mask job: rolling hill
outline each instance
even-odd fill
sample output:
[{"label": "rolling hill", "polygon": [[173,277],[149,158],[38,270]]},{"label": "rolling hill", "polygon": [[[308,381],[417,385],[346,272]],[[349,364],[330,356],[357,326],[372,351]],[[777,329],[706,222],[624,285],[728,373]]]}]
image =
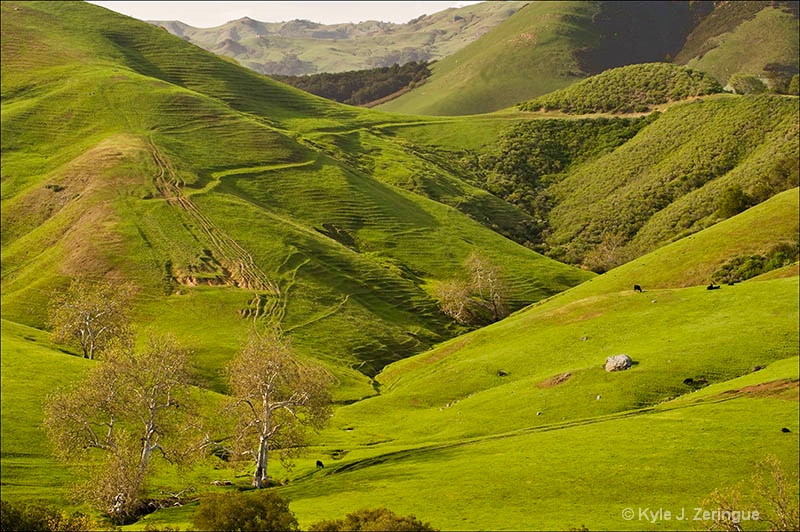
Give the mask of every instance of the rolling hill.
[{"label": "rolling hill", "polygon": [[305,20],[271,23],[260,22],[247,17],[212,28],[195,28],[178,21],[150,21],[178,36],[209,51],[235,59],[239,63],[260,73],[295,76],[325,72],[333,73],[390,66],[415,61],[433,61],[449,55],[477,39],[525,5],[522,1],[488,2],[422,15],[403,24],[375,21],[327,25]]},{"label": "rolling hill", "polygon": [[633,64],[671,60],[712,75],[723,85],[737,72],[766,76],[776,69],[789,77],[797,71],[799,58],[796,35],[798,31],[796,2],[668,2],[538,2],[529,4],[476,42],[435,64],[428,82],[379,107],[388,111],[436,115],[459,115],[496,111],[551,92],[608,69]]},{"label": "rolling hill", "polygon": [[[693,529],[697,521],[625,520],[625,508],[695,509],[718,490],[750,479],[757,464],[773,454],[792,479],[798,470],[798,345],[800,341],[797,263],[710,292],[704,287],[715,273],[744,257],[798,248],[797,97],[717,95],[659,105],[653,114],[618,116],[509,111],[476,116],[442,117],[396,114],[341,105],[276,82],[155,27],[83,2],[2,2],[2,33],[2,343],[2,499],[14,501],[44,500],[69,509],[90,510],[69,500],[73,472],[55,460],[42,430],[42,402],[57,386],[80,378],[96,363],[51,340],[45,318],[49,298],[76,277],[133,282],[137,288],[133,311],[138,331],[173,332],[192,353],[195,393],[209,410],[228,391],[221,371],[254,327],[278,324],[302,357],[318,359],[336,376],[334,415],[291,470],[269,465],[303,527],[366,507],[387,507],[446,529]],[[512,315],[475,331],[454,322],[438,310],[435,285],[464,273],[464,259],[478,250],[503,270]],[[214,455],[188,469],[159,464],[148,490],[154,499],[190,485],[197,490],[183,506],[161,509],[124,528],[188,527],[202,494],[249,490],[247,469],[231,467]],[[578,43],[596,4],[531,3],[487,35],[503,43],[501,28],[536,12],[542,41],[569,28]],[[606,261],[601,275],[538,254],[532,247],[576,264],[614,244],[606,234],[623,235],[621,266]],[[635,362],[627,372],[604,372],[605,357],[623,353]],[[512,79],[523,64],[508,63]],[[209,486],[223,477],[233,486]],[[553,203],[526,204],[529,196]]]},{"label": "rolling hill", "polygon": [[465,115],[494,111],[547,94],[590,76],[619,66],[665,61],[689,67],[712,76],[724,87],[734,75],[744,74],[762,79],[771,90],[786,92],[791,78],[800,71],[800,54],[796,37],[800,10],[796,1],[762,2],[599,2],[488,2],[420,17],[402,26],[375,22],[330,26],[304,21],[268,24],[246,18],[215,28],[197,29],[176,21],[152,22],[212,52],[231,57],[262,74],[295,75],[361,70],[415,61],[440,60],[432,67],[433,75],[424,82],[399,91],[380,106],[387,111],[429,115]]},{"label": "rolling hill", "polygon": [[770,4],[747,2],[723,2],[690,33],[683,48],[674,58],[675,62],[709,73],[724,85],[737,73],[751,74],[762,78],[773,88],[787,84],[790,78],[800,72],[800,48],[796,36],[800,28],[798,17],[799,6],[797,2],[782,2]]},{"label": "rolling hill", "polygon": [[[4,4],[3,77],[3,316],[28,325],[42,327],[48,295],[72,276],[130,279],[140,286],[139,317],[156,328],[169,326],[174,315],[203,316],[215,307],[220,329],[187,325],[186,338],[195,346],[198,363],[209,384],[218,387],[220,364],[233,353],[252,320],[279,321],[300,349],[328,361],[343,380],[343,397],[372,393],[367,378],[388,361],[417,352],[459,330],[440,313],[426,286],[456,274],[472,249],[481,249],[506,269],[514,309],[580,282],[589,275],[532,253],[428,195],[396,186],[414,172],[424,172],[442,184],[440,196],[477,197],[514,220],[526,215],[481,190],[465,184],[389,140],[360,133],[387,118],[332,103],[267,79],[190,45],[154,27],[84,4]],[[398,176],[357,162],[337,145],[338,141],[371,143],[381,154],[381,164],[407,169]],[[443,240],[451,243],[445,253],[437,253]],[[318,339],[332,334],[322,350]],[[56,54],[56,46],[70,51]]]}]

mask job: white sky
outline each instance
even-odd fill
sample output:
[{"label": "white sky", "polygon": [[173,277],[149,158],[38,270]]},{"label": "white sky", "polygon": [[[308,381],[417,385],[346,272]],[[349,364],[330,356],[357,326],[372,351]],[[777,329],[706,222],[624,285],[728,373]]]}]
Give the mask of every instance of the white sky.
[{"label": "white sky", "polygon": [[280,22],[298,19],[305,19],[324,24],[378,20],[386,22],[404,23],[423,14],[429,15],[453,7],[461,7],[479,2],[473,1],[96,1],[89,2],[141,20],[178,20],[192,26],[204,28],[215,27],[246,16],[262,22]]}]

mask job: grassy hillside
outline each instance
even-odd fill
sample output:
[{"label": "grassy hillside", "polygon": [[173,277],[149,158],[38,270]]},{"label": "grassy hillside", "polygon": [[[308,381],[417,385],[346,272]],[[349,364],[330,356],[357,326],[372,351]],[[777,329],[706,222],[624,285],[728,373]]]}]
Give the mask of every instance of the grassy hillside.
[{"label": "grassy hillside", "polygon": [[706,18],[702,21],[688,37],[685,45],[673,61],[709,73],[725,86],[733,74],[742,73],[756,75],[764,78],[772,86],[777,76],[787,82],[800,68],[800,48],[796,36],[800,30],[797,2],[780,2],[769,4],[762,2],[727,2],[721,4]]},{"label": "grassy hillside", "polygon": [[603,117],[583,117],[577,120],[531,120],[503,129],[491,151],[465,161],[474,169],[473,179],[487,190],[517,206],[537,220],[536,249],[564,261],[583,264],[597,271],[605,270],[726,218],[798,184],[797,99],[779,96],[741,97],[718,96],[672,106],[646,118],[608,120]]},{"label": "grassy hillside", "polygon": [[664,3],[640,2],[552,3],[542,2],[530,4],[471,45],[437,63],[428,82],[379,107],[390,111],[439,115],[463,115],[498,110],[566,87],[584,78],[620,66],[663,61],[671,61],[711,75],[724,86],[732,74],[740,72],[764,77],[771,86],[777,83],[786,91],[790,77],[798,71],[797,2],[728,2],[718,3],[676,2]]},{"label": "grassy hillside", "polygon": [[476,42],[435,64],[432,75],[426,83],[379,107],[389,111],[438,115],[463,115],[498,110],[565,87],[583,78],[611,68],[630,64],[659,61],[677,53],[691,28],[693,7],[690,3],[612,2],[537,2],[529,4]]},{"label": "grassy hillside", "polygon": [[520,104],[519,108],[524,111],[557,110],[570,114],[611,113],[619,114],[651,111],[651,106],[698,96],[722,92],[722,87],[712,78],[700,72],[664,63],[650,63],[633,65],[611,69],[576,83],[566,88]]},{"label": "grassy hillside", "polygon": [[[625,522],[620,513],[626,507],[696,508],[716,489],[730,487],[754,474],[754,464],[769,454],[776,454],[791,474],[797,473],[798,454],[797,278],[770,281],[752,281],[711,293],[701,287],[659,290],[644,296],[623,292],[586,298],[565,305],[559,297],[426,353],[391,365],[380,376],[382,395],[340,409],[306,460],[300,461],[290,483],[279,491],[291,499],[302,525],[364,507],[388,506],[402,513],[412,513],[445,529],[557,529],[585,525],[593,529],[693,529],[697,523]],[[601,366],[607,355],[628,352],[636,364],[625,373],[606,373]],[[179,512],[158,512],[144,521],[155,524],[185,524],[190,508]],[[684,379],[705,379],[710,385],[699,392]],[[322,458],[327,468],[315,472],[314,460]],[[754,385],[768,383],[760,393]],[[756,364],[768,369],[753,372]]]},{"label": "grassy hillside", "polygon": [[[545,529],[586,526],[595,529],[694,529],[697,523],[629,522],[622,518],[622,509],[654,506],[694,510],[716,489],[730,487],[754,474],[754,464],[775,454],[792,475],[798,462],[798,277],[744,283],[710,293],[703,287],[647,289],[645,294],[634,294],[626,287],[617,292],[610,272],[501,322],[451,341],[429,352],[390,365],[378,377],[382,395],[341,408],[294,471],[278,473],[291,481],[279,491],[289,499],[303,526],[365,507],[388,506],[401,513],[411,513],[442,528]],[[706,242],[721,241],[738,250],[737,229],[791,216],[780,204],[796,205],[796,198],[787,193],[697,235],[644,258],[656,269],[667,263],[662,255],[682,256],[688,263]],[[4,322],[3,340],[4,385],[22,378],[35,397],[52,381],[45,373],[30,371],[17,361],[58,358],[41,332]],[[187,526],[196,503],[172,510],[160,510],[134,526]],[[625,373],[607,373],[601,368],[606,355],[628,352],[636,364]],[[21,427],[38,425],[36,409],[26,408],[4,432],[27,434]],[[4,445],[4,463],[27,460],[34,471],[48,463],[47,452],[8,456]],[[199,483],[224,476],[243,486],[246,480],[202,468],[192,473]],[[10,468],[13,491],[26,498],[31,489],[13,483],[33,476]],[[66,470],[55,478],[44,496],[59,502],[59,483],[70,479]],[[706,379],[706,388],[684,384],[685,378]],[[316,472],[314,460],[323,459],[327,468]]]},{"label": "grassy hillside", "polygon": [[394,112],[436,115],[454,115],[473,114],[496,110],[566,86],[583,76],[576,59],[571,55],[575,49],[589,44],[593,36],[587,27],[594,10],[593,5],[583,2],[538,2],[529,4],[474,43],[434,64],[431,76],[426,83],[378,108]]},{"label": "grassy hillside", "polygon": [[177,21],[157,21],[151,22],[209,51],[233,58],[241,64],[263,74],[300,75],[328,72],[332,73],[375,68],[416,61],[436,60],[451,54],[482,36],[487,31],[510,16],[526,3],[512,1],[502,3],[488,2],[422,15],[403,24],[369,21],[354,23],[325,25],[306,20],[298,20],[276,23],[264,23],[245,17],[214,28],[195,28]]},{"label": "grassy hillside", "polygon": [[[585,297],[612,292],[631,290],[634,284],[639,284],[646,292],[650,289],[675,288],[709,284],[716,272],[733,259],[759,254],[765,254],[781,245],[797,246],[799,235],[798,226],[800,194],[795,188],[783,192],[735,216],[694,234],[685,237],[609,271],[570,291],[569,298]],[[783,274],[791,276],[791,271]]]},{"label": "grassy hillside", "polygon": [[[48,299],[75,277],[133,282],[137,288],[133,311],[138,331],[172,332],[191,352],[197,396],[210,409],[226,390],[222,370],[254,325],[279,324],[301,356],[318,359],[336,375],[335,414],[291,470],[271,469],[303,527],[365,507],[385,506],[445,529],[657,529],[674,523],[623,520],[624,507],[696,508],[714,489],[731,486],[753,474],[755,463],[774,453],[792,475],[798,462],[798,279],[795,265],[711,292],[704,285],[727,261],[797,244],[797,98],[712,96],[644,117],[573,117],[517,112],[450,118],[398,115],[335,104],[265,78],[151,26],[86,3],[3,2],[2,13],[2,422],[3,500],[44,500],[66,507],[73,473],[54,461],[41,431],[42,400],[60,385],[78,379],[94,364],[49,341],[45,321]],[[436,283],[464,273],[464,259],[477,249],[501,268],[509,288],[510,318],[472,332],[444,317],[432,294]],[[247,471],[212,458],[184,471],[160,465],[149,487],[153,496],[192,484],[199,494],[248,488]],[[600,276],[551,260],[519,244],[539,235],[555,254],[576,262],[614,242],[606,234],[623,235],[625,252],[639,258]],[[548,201],[546,233],[537,212],[485,186],[487,175],[525,167]],[[554,33],[567,27],[569,13],[590,16],[591,4],[545,3],[528,5]],[[128,528],[189,525],[198,503],[193,495],[188,505],[158,511]],[[634,366],[621,374],[603,371],[605,357],[623,353],[633,358]],[[221,477],[233,481],[233,488],[209,486]]]},{"label": "grassy hillside", "polygon": [[601,252],[603,242],[618,234],[630,243],[631,253],[638,254],[710,225],[731,214],[721,203],[730,187],[739,186],[749,194],[743,204],[736,206],[734,212],[797,184],[797,99],[765,97],[757,98],[722,99],[682,105],[670,110],[618,150],[578,169],[552,188],[556,206],[550,214],[550,222],[554,228],[550,242],[564,250],[566,257],[579,255],[581,246],[588,244]]},{"label": "grassy hillside", "polygon": [[[460,330],[438,312],[427,286],[458,273],[471,250],[480,249],[503,267],[511,288],[510,303],[515,309],[580,282],[589,275],[545,259],[489,230],[494,211],[513,221],[526,216],[475,187],[470,187],[392,140],[361,130],[386,121],[388,116],[338,105],[285,86],[222,60],[156,28],[87,4],[3,4],[3,242],[3,316],[28,325],[43,327],[47,298],[73,276],[131,279],[140,287],[137,308],[139,320],[159,329],[173,328],[176,316],[218,316],[212,326],[188,321],[177,333],[192,347],[207,385],[220,389],[219,367],[233,354],[252,323],[275,321],[291,334],[300,350],[327,362],[341,379],[340,398],[355,398],[372,392],[367,379],[388,362],[422,350]],[[481,225],[452,207],[474,198],[489,205]],[[407,185],[408,177],[420,173],[442,185],[434,190]]]}]

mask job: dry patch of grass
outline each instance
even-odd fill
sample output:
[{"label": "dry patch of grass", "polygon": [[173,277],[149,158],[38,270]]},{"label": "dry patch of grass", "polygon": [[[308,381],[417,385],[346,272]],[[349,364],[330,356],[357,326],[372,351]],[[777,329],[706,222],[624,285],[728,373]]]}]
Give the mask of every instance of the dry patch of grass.
[{"label": "dry patch of grass", "polygon": [[561,384],[569,380],[572,376],[571,372],[566,372],[548,378],[536,384],[537,388],[552,388]]}]

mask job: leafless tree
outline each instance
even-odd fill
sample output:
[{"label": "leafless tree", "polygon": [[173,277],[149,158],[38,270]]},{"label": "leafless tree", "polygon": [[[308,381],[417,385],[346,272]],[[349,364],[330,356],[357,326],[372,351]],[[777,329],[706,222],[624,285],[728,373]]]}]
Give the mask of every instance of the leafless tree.
[{"label": "leafless tree", "polygon": [[84,381],[77,383],[72,389],[57,392],[46,400],[44,426],[58,455],[65,460],[80,461],[94,450],[102,454],[102,465],[81,491],[86,499],[96,503],[116,522],[122,523],[134,514],[141,500],[147,477],[155,454],[174,462],[182,457],[178,443],[188,414],[183,414],[177,409],[188,410],[188,366],[186,353],[172,336],[159,337],[150,335],[144,349],[135,350],[130,342],[115,341],[107,348],[103,362],[92,368]]},{"label": "leafless tree", "polygon": [[272,330],[260,334],[253,332],[247,344],[228,366],[228,374],[233,397],[230,407],[236,414],[237,425],[235,432],[233,457],[252,459],[255,465],[252,483],[258,489],[269,485],[268,466],[269,451],[276,450],[283,461],[295,456],[304,440],[306,426],[321,428],[330,416],[330,388],[332,379],[328,372],[319,365],[301,361],[278,331]]},{"label": "leafless tree", "polygon": [[720,530],[736,532],[743,530],[743,520],[739,517],[745,512],[749,513],[748,518],[754,520],[753,513],[758,512],[757,520],[768,525],[768,530],[783,531],[795,531],[800,529],[800,487],[797,474],[788,475],[779,460],[772,454],[757,463],[749,487],[742,481],[730,488],[714,490],[708,499],[702,502],[703,507],[718,510],[713,519],[702,522],[704,530]]},{"label": "leafless tree", "polygon": [[469,282],[463,280],[454,279],[440,282],[436,287],[435,292],[438,299],[442,312],[460,323],[467,324],[471,323],[473,318],[470,307],[471,288]]},{"label": "leafless tree", "polygon": [[507,300],[507,289],[500,268],[479,252],[473,251],[464,262],[466,270],[466,278],[456,278],[440,282],[435,290],[442,312],[463,324],[475,324],[488,321],[492,322],[497,321],[508,315]]},{"label": "leafless tree", "polygon": [[479,252],[473,250],[464,263],[469,274],[472,291],[478,298],[478,302],[491,312],[492,321],[496,321],[508,315],[508,311],[506,303],[507,289],[500,268]]},{"label": "leafless tree", "polygon": [[53,331],[53,341],[77,344],[81,349],[85,358],[93,359],[114,338],[128,334],[130,329],[130,322],[127,310],[133,291],[132,284],[114,284],[107,282],[94,283],[85,280],[75,279],[66,291],[56,295],[49,305],[48,322]]}]

